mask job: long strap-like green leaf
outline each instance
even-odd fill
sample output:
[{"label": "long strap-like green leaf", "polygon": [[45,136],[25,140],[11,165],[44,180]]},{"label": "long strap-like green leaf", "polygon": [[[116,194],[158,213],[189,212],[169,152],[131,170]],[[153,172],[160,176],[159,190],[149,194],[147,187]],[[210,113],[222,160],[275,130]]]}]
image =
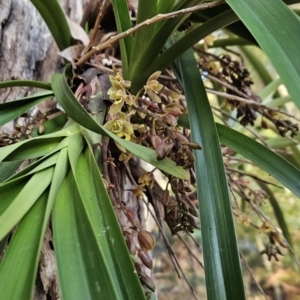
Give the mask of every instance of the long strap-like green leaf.
[{"label": "long strap-like green leaf", "polygon": [[212,113],[205,90],[192,50],[189,50],[179,58],[179,62],[189,113],[193,141],[201,144],[204,150],[195,152],[196,160],[195,167],[197,182],[197,191],[198,195],[205,268],[206,283],[208,299],[218,300],[232,299],[245,299],[244,289],[235,231],[227,182],[219,142],[218,135]]},{"label": "long strap-like green leaf", "polygon": [[282,80],[288,89],[298,107],[300,107],[300,85],[297,83],[300,77],[300,58],[299,54],[300,44],[299,34],[300,30],[300,21],[296,14],[290,10],[284,2],[280,0],[270,0],[266,1],[256,0],[247,1],[233,0],[227,0],[227,2],[254,36],[261,47],[268,56]]}]

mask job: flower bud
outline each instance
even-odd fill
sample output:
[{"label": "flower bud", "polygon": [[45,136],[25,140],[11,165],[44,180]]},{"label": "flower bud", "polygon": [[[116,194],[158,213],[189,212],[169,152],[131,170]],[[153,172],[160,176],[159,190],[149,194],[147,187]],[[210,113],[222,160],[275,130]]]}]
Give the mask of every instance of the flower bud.
[{"label": "flower bud", "polygon": [[126,209],[123,211],[128,220],[133,226],[138,227],[140,226],[140,221],[138,217],[136,212],[132,210],[128,209]]},{"label": "flower bud", "polygon": [[140,279],[142,284],[144,285],[152,291],[154,292],[155,290],[155,285],[152,279],[152,278],[147,275],[143,274],[145,275],[139,275]]},{"label": "flower bud", "polygon": [[129,250],[130,254],[135,255],[136,253],[136,245],[135,245],[133,237],[131,235],[127,235],[126,238],[126,243]]},{"label": "flower bud", "polygon": [[151,257],[148,252],[144,251],[145,250],[141,250],[139,251],[138,252],[138,257],[140,258],[144,265],[150,269],[154,268],[153,267],[153,262]]},{"label": "flower bud", "polygon": [[145,230],[141,230],[138,234],[138,241],[141,248],[148,251],[153,249],[156,243],[156,241],[153,235],[149,232]]}]

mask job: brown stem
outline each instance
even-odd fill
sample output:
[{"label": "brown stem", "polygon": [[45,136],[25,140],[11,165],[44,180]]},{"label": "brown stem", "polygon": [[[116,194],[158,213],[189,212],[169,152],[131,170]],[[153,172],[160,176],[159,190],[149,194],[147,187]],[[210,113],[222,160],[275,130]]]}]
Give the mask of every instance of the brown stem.
[{"label": "brown stem", "polygon": [[148,19],[132,28],[113,37],[112,37],[106,42],[94,47],[79,60],[75,65],[79,66],[83,64],[93,55],[111,46],[118,41],[132,34],[138,30],[142,28],[150,25],[157,22],[168,19],[177,17],[181,15],[191,13],[196,11],[203,10],[214,7],[221,4],[226,1],[220,0],[222,1],[217,1],[196,5],[192,7],[165,14],[158,14],[152,18]]}]

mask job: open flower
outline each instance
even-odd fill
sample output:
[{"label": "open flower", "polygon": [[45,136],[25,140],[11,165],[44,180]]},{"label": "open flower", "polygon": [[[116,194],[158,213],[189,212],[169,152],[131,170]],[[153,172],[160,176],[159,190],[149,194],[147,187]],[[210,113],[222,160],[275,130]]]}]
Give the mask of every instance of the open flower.
[{"label": "open flower", "polygon": [[128,122],[125,118],[125,114],[121,112],[118,112],[116,118],[107,122],[104,126],[104,127],[118,136],[125,139],[126,140],[130,140],[133,133],[133,128],[130,122]]},{"label": "open flower", "polygon": [[148,186],[152,189],[154,185],[154,177],[152,172],[147,172],[143,174],[138,178],[138,183],[142,185],[143,186]]},{"label": "open flower", "polygon": [[131,106],[134,102],[134,97],[125,89],[130,87],[130,83],[129,81],[125,81],[119,73],[118,72],[116,76],[110,76],[110,81],[112,85],[110,89],[109,89],[107,93],[110,98],[113,102],[113,103],[110,108],[109,113],[112,115],[116,114],[121,111],[122,108],[124,104],[125,103]]},{"label": "open flower", "polygon": [[161,73],[162,72],[158,71],[156,72],[150,76],[145,86],[144,87],[145,91],[152,100],[153,101],[157,103],[160,103],[161,101],[160,97],[157,95],[159,92],[163,87],[163,85],[158,82],[157,79],[160,75]]}]

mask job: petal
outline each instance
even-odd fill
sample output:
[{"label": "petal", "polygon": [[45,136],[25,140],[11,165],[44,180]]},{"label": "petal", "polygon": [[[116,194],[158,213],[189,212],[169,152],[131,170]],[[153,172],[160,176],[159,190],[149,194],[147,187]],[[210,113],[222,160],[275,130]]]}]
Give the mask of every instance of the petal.
[{"label": "petal", "polygon": [[110,106],[109,113],[112,115],[114,115],[120,112],[124,104],[124,101],[116,101]]},{"label": "petal", "polygon": [[148,78],[147,83],[147,85],[149,81],[150,82],[152,80],[157,80],[157,78],[161,75],[161,71],[157,71],[154,73]]},{"label": "petal", "polygon": [[161,103],[161,100],[159,96],[154,92],[150,90],[148,91],[147,92],[148,96],[152,99],[151,100],[155,102],[156,103]]}]

